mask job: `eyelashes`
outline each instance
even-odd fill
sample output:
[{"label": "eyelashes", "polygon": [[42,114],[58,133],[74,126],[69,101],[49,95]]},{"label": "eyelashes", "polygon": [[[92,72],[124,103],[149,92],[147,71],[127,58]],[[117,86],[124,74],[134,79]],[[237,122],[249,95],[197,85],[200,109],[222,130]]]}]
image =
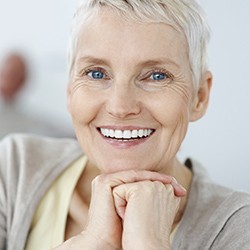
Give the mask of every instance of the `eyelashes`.
[{"label": "eyelashes", "polygon": [[[160,68],[156,67],[151,69],[144,69],[136,75],[134,79],[135,85],[142,89],[149,91],[159,90],[164,87],[168,87],[175,79],[174,75],[170,72],[164,68]],[[81,85],[98,88],[108,88],[113,83],[114,77],[111,72],[102,67],[96,67],[92,66],[82,70],[75,78],[77,84],[81,83]]]},{"label": "eyelashes", "polygon": [[[154,69],[141,75],[140,74],[138,78],[139,80],[143,80],[162,81],[168,79],[174,80],[174,75],[168,71],[164,69]],[[86,76],[91,79],[96,80],[107,79],[111,79],[111,78],[106,70],[100,67],[95,67],[93,68],[89,68],[84,70],[80,72],[79,76],[81,77],[85,77]]]},{"label": "eyelashes", "polygon": [[79,77],[88,77],[91,81],[91,79],[94,80],[98,80],[107,79],[109,78],[108,75],[107,71],[100,67],[96,67],[92,68],[84,69],[79,75]]},{"label": "eyelashes", "polygon": [[108,78],[108,73],[106,72],[107,71],[101,68],[96,68],[94,69],[90,69],[86,71],[86,76],[87,76],[95,80],[108,79],[109,77]]},{"label": "eyelashes", "polygon": [[142,78],[142,80],[153,81],[159,82],[169,80],[174,80],[174,75],[168,71],[164,69],[155,69],[151,70],[145,74]]}]

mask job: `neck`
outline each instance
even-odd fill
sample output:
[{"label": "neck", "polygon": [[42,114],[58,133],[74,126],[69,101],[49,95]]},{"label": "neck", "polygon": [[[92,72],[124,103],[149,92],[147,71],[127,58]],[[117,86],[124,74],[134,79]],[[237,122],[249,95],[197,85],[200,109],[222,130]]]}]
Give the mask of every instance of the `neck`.
[{"label": "neck", "polygon": [[93,180],[96,176],[100,175],[101,173],[99,169],[88,162],[77,184],[76,189],[79,194],[84,202],[89,206],[91,197],[91,184]]},{"label": "neck", "polygon": [[191,170],[187,168],[184,164],[180,163],[176,158],[174,165],[174,175],[172,175],[176,178],[177,182],[181,184],[187,191],[187,193],[185,197],[181,198],[180,208],[179,209],[175,218],[174,222],[174,226],[179,223],[182,217],[187,204],[188,199],[192,181],[192,174]]}]

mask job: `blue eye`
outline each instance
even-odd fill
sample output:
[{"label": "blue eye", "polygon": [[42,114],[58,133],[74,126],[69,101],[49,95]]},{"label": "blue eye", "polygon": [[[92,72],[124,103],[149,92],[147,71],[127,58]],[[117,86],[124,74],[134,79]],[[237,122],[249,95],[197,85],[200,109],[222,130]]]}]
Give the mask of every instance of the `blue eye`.
[{"label": "blue eye", "polygon": [[157,72],[155,73],[154,73],[149,77],[153,80],[160,81],[161,80],[165,80],[168,76],[167,77],[166,73],[163,73]]},{"label": "blue eye", "polygon": [[96,79],[103,79],[105,76],[106,75],[102,72],[98,70],[93,70],[88,73],[88,74],[91,78]]}]

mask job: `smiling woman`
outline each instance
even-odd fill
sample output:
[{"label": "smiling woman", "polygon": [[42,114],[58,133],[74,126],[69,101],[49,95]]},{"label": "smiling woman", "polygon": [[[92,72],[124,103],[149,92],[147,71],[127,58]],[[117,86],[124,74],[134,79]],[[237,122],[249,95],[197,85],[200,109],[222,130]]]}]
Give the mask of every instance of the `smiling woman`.
[{"label": "smiling woman", "polygon": [[[105,8],[100,15],[85,21],[80,33],[80,38],[77,45],[76,68],[68,86],[68,104],[73,120],[78,139],[87,155],[91,155],[92,163],[104,172],[114,172],[120,170],[139,169],[159,171],[173,175],[172,165],[177,151],[185,135],[188,123],[192,116],[196,116],[195,119],[202,114],[203,109],[193,107],[194,88],[186,47],[181,46],[185,43],[185,37],[168,25],[156,23],[143,24],[133,21],[124,20],[117,13]],[[138,131],[139,137],[132,140],[117,140],[127,131]],[[99,131],[114,130],[114,137],[100,137]],[[154,132],[143,138],[141,133],[145,130]],[[207,100],[201,95],[200,103]],[[211,74],[207,73],[208,81]],[[157,151],[152,151],[152,148],[157,148]],[[143,156],[150,156],[149,160]],[[203,105],[204,110],[207,105]]]},{"label": "smiling woman", "polygon": [[145,249],[250,249],[249,222],[244,221],[250,210],[250,195],[227,189],[211,182],[202,166],[193,159],[188,159],[183,163],[178,160],[176,155],[185,137],[189,122],[198,120],[205,114],[208,104],[212,80],[212,75],[206,65],[206,46],[209,35],[208,29],[201,9],[194,0],[129,1],[117,0],[84,0],[80,6],[74,18],[71,47],[69,58],[68,107],[76,131],[77,141],[17,136],[6,138],[1,144],[0,169],[1,187],[0,200],[0,247],[8,246],[8,249],[50,249],[54,247],[59,250],[70,249]]}]

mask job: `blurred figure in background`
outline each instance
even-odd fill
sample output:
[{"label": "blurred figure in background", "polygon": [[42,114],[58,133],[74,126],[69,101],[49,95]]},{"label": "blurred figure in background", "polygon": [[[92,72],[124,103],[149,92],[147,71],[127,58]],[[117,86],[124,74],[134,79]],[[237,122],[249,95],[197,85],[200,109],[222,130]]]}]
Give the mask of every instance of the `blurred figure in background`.
[{"label": "blurred figure in background", "polygon": [[20,53],[13,53],[7,54],[0,65],[0,139],[6,135],[12,133],[29,133],[59,137],[65,137],[72,136],[67,133],[54,125],[48,122],[41,121],[24,112],[20,107],[20,103],[18,100],[19,95],[25,87],[29,74],[28,68],[28,64],[24,56]]},{"label": "blurred figure in background", "polygon": [[1,66],[0,71],[0,94],[3,101],[9,103],[14,101],[17,94],[22,88],[24,86],[27,76],[27,68],[26,63],[23,57],[17,53],[13,53],[13,54],[8,55],[4,60]]}]

